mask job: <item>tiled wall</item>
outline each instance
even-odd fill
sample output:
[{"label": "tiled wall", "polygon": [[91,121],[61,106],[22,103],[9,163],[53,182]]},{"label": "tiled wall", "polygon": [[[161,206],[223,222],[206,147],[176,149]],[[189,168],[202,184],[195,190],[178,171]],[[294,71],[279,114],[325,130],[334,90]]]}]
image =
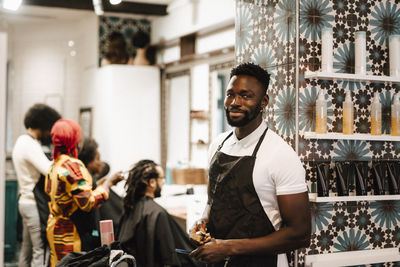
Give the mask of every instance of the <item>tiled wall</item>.
[{"label": "tiled wall", "polygon": [[237,63],[252,61],[259,64],[268,70],[271,75],[271,82],[268,91],[270,97],[270,101],[267,107],[268,114],[267,118],[270,128],[278,133],[289,143],[294,147],[295,145],[295,118],[296,114],[295,79],[295,2],[291,0],[285,0],[283,1],[237,1],[235,26],[236,28],[236,59]]},{"label": "tiled wall", "polygon": [[[345,95],[345,89],[349,89],[352,93],[352,98],[355,110],[355,117],[354,128],[356,133],[370,133],[370,113],[369,109],[374,92],[379,92],[382,105],[382,133],[390,134],[390,107],[395,93],[399,92],[399,87],[390,83],[352,82],[343,81],[305,80],[303,74],[306,68],[313,70],[318,70],[320,66],[321,50],[320,32],[322,27],[329,26],[333,28],[334,47],[333,54],[334,71],[339,72],[354,73],[354,32],[359,31],[367,31],[367,74],[380,75],[388,75],[388,46],[387,42],[389,34],[400,34],[400,5],[398,1],[334,0],[315,0],[309,1],[301,0],[300,5],[300,25],[299,51],[300,73],[299,107],[300,129],[299,151],[302,158],[308,160],[362,160],[399,158],[400,142],[368,141],[362,141],[304,140],[304,131],[315,131],[314,109],[318,91],[323,88],[327,94],[328,104],[328,132],[342,132],[342,105]],[[315,177],[310,177],[309,181],[310,191],[316,192]]]},{"label": "tiled wall", "polygon": [[150,21],[145,19],[134,19],[117,17],[109,16],[101,16],[99,20],[99,64],[104,56],[107,50],[107,40],[109,35],[114,31],[122,33],[126,39],[127,49],[130,56],[133,57],[136,55],[136,51],[132,45],[132,38],[137,31],[141,30],[150,34]]},{"label": "tiled wall", "polygon": [[[399,92],[399,86],[388,83],[379,84],[367,82],[358,82],[310,80],[304,78],[304,73],[307,68],[313,71],[320,69],[321,53],[321,28],[332,27],[334,43],[333,58],[335,72],[354,73],[354,32],[363,30],[367,32],[367,74],[388,75],[388,50],[387,37],[391,34],[400,34],[400,2],[396,0],[297,0],[299,5],[299,58],[295,58],[296,31],[295,20],[296,0],[237,0],[236,29],[236,58],[238,63],[249,61],[255,62],[268,69],[272,76],[272,83],[269,88],[270,102],[268,109],[268,120],[270,127],[278,133],[295,148],[296,132],[296,115],[299,121],[299,135],[298,150],[307,171],[307,181],[310,192],[316,192],[316,179],[309,162],[324,160],[334,161],[353,160],[398,159],[400,154],[400,142],[338,140],[304,140],[304,132],[315,131],[315,103],[319,90],[324,89],[327,94],[328,106],[328,132],[342,132],[342,105],[345,89],[351,90],[355,111],[355,132],[366,133],[370,132],[369,109],[374,92],[380,92],[383,120],[382,133],[390,134],[390,107],[395,93]],[[304,254],[329,253],[339,251],[393,247],[400,245],[400,201],[377,201],[375,202],[346,202],[319,204],[312,204],[313,220],[313,232],[311,246],[300,253],[300,265],[304,264]],[[295,69],[296,59],[299,64],[299,91],[296,99],[295,78]],[[296,101],[299,107],[296,111]]]}]

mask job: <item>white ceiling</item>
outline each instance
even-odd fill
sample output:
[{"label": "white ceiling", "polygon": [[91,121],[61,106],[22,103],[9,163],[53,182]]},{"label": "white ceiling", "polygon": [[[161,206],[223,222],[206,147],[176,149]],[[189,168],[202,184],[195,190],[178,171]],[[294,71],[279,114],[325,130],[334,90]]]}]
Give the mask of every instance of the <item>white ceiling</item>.
[{"label": "white ceiling", "polygon": [[18,11],[6,11],[3,9],[0,10],[0,19],[3,23],[15,25],[30,23],[41,22],[52,20],[77,20],[89,14],[93,14],[93,11],[77,10],[68,9],[62,8],[53,8],[34,6],[21,6]]}]

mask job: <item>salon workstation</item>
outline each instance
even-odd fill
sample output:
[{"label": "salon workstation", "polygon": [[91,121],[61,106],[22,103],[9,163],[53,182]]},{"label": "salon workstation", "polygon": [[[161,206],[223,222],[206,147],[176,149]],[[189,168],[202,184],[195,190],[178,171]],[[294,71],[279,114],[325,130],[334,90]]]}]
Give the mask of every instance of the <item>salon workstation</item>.
[{"label": "salon workstation", "polygon": [[124,266],[153,267],[166,266],[276,266],[281,267],[352,266],[399,266],[400,259],[400,2],[393,0],[285,0],[281,1],[235,0],[0,0],[0,267]]}]

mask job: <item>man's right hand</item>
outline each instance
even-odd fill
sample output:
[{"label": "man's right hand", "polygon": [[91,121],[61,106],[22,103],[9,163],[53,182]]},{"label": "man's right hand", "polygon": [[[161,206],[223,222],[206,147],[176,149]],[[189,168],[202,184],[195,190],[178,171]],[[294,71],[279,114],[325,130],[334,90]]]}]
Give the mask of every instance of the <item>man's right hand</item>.
[{"label": "man's right hand", "polygon": [[192,228],[189,230],[189,234],[191,241],[197,245],[202,245],[210,241],[211,241],[211,237],[209,233],[207,233],[207,231],[206,226],[207,222],[205,219],[201,219],[201,220],[196,221]]}]

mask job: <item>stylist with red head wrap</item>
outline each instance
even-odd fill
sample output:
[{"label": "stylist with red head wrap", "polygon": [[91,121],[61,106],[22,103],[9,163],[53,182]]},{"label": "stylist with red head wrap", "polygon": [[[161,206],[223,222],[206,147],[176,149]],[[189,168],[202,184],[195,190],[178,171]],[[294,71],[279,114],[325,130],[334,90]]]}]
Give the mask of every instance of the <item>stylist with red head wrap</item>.
[{"label": "stylist with red head wrap", "polygon": [[108,192],[110,187],[120,181],[122,177],[114,176],[109,180],[99,180],[96,189],[92,191],[92,179],[88,171],[82,162],[78,158],[78,151],[77,146],[82,137],[81,128],[75,121],[67,119],[60,119],[54,125],[51,130],[51,136],[55,147],[53,153],[54,162],[49,172],[46,177],[45,188],[46,193],[50,196],[50,213],[47,226],[47,237],[49,242],[51,253],[51,258],[50,262],[52,267],[56,266],[57,262],[70,252],[77,252],[82,250],[82,245],[80,233],[76,223],[72,218],[75,212],[84,211],[88,212],[100,206],[104,201],[108,199]]}]

